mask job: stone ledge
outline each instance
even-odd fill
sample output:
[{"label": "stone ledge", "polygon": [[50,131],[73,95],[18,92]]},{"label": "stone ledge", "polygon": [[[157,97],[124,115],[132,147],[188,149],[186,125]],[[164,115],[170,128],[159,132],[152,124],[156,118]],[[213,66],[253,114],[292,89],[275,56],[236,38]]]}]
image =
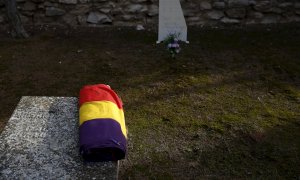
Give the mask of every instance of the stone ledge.
[{"label": "stone ledge", "polygon": [[27,96],[22,97],[18,105],[4,130],[0,136],[0,179],[90,179],[117,179],[118,169],[118,162],[96,163],[87,163],[82,160],[79,154],[78,134],[78,100],[74,97],[34,97]]}]

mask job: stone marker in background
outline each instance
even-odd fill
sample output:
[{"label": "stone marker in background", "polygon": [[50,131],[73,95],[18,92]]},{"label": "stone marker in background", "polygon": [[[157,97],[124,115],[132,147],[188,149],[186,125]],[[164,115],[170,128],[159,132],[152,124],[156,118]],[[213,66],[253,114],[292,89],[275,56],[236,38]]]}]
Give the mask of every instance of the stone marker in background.
[{"label": "stone marker in background", "polygon": [[183,13],[179,0],[159,0],[159,22],[158,43],[164,40],[168,35],[173,34],[179,35],[178,39],[182,41],[188,42],[187,39],[187,27]]},{"label": "stone marker in background", "polygon": [[77,98],[71,97],[30,97],[26,96],[21,99],[18,105],[4,130],[0,136],[0,179],[117,179],[118,166],[118,162],[88,163],[83,162],[79,154],[78,133],[78,102]]}]

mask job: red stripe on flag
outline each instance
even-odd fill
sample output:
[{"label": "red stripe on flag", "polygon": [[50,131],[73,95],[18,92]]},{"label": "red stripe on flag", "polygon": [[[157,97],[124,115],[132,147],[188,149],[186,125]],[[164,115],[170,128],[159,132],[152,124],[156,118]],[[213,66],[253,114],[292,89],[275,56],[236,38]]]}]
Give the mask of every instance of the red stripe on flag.
[{"label": "red stripe on flag", "polygon": [[114,103],[118,106],[119,110],[120,108],[121,110],[123,105],[122,102],[115,92],[108,86],[104,84],[99,84],[95,85],[89,85],[85,86],[80,90],[79,105],[80,107],[83,103],[87,102],[96,101],[110,101]]}]

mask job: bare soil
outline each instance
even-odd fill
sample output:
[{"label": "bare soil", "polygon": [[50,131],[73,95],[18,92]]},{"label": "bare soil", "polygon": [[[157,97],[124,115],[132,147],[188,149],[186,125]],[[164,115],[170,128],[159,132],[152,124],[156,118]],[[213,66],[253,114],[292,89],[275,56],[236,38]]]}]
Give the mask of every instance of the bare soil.
[{"label": "bare soil", "polygon": [[261,178],[265,179],[300,178],[300,24],[283,25],[242,27],[206,28],[194,27],[189,28],[190,45],[182,44],[182,52],[173,60],[162,44],[155,44],[157,31],[148,27],[146,31],[137,31],[132,28],[118,28],[114,27],[69,29],[55,27],[31,28],[31,38],[24,40],[13,40],[3,31],[0,35],[0,131],[1,132],[17,104],[21,96],[77,96],[81,87],[87,84],[108,83],[121,97],[124,103],[126,121],[129,131],[129,152],[127,158],[121,162],[120,179],[136,178],[163,179],[204,179]]}]

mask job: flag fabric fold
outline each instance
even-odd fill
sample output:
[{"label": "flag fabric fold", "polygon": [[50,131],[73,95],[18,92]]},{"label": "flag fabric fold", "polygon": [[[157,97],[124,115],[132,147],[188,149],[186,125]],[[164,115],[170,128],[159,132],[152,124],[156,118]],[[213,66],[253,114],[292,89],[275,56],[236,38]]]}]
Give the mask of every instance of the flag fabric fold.
[{"label": "flag fabric fold", "polygon": [[80,153],[85,160],[90,161],[114,161],[119,160],[125,158],[126,153],[127,149],[127,130],[125,124],[125,120],[122,102],[118,96],[109,86],[102,84],[92,85],[85,86],[80,90],[79,105],[79,129]]}]

